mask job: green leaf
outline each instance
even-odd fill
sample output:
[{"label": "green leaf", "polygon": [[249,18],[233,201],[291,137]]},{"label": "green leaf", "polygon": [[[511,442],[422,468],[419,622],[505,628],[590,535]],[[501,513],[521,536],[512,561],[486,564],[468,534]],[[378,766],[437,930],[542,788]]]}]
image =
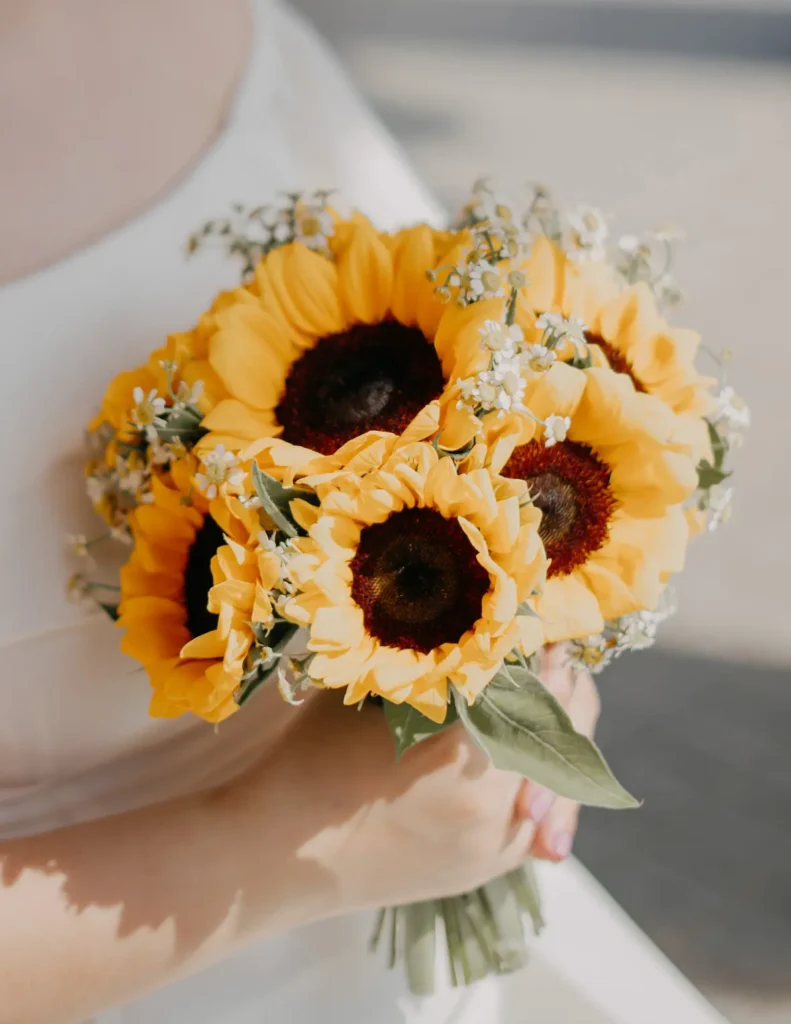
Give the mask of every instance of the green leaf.
[{"label": "green leaf", "polygon": [[458,715],[454,706],[449,704],[445,721],[441,723],[434,722],[406,703],[395,704],[385,699],[383,703],[385,718],[396,743],[396,758],[399,759],[405,751],[420,742],[442,731],[458,720]]},{"label": "green leaf", "polygon": [[177,409],[168,410],[165,425],[156,428],[158,436],[165,442],[171,442],[177,437],[186,447],[192,447],[209,432],[201,425],[202,415],[194,406],[184,406]]},{"label": "green leaf", "polygon": [[714,468],[720,470],[723,465],[728,446],[713,423],[707,421],[707,425],[709,436],[711,442],[714,459]]},{"label": "green leaf", "polygon": [[119,617],[118,606],[109,603],[101,602],[97,602],[98,606],[105,612],[112,621],[118,621]]},{"label": "green leaf", "polygon": [[517,686],[497,685],[487,687],[473,707],[455,690],[455,699],[459,716],[472,736],[498,768],[517,772],[561,795],[588,805],[612,808],[636,807],[639,803],[618,783],[594,742],[576,731],[567,713],[533,673],[521,667],[511,667],[508,675]]},{"label": "green leaf", "polygon": [[296,624],[283,620],[279,620],[273,626],[268,635],[267,641],[265,645],[270,647],[274,651],[280,653],[298,630],[299,628]]},{"label": "green leaf", "polygon": [[267,681],[273,674],[278,665],[277,661],[265,668],[261,666],[254,672],[244,679],[236,693],[235,700],[236,704],[240,707],[245,704],[261,685]]},{"label": "green leaf", "polygon": [[283,487],[281,483],[262,471],[257,465],[253,463],[252,472],[252,477],[256,492],[264,510],[282,533],[291,538],[298,536],[301,532],[291,514],[290,507],[290,502],[296,498],[301,498],[312,503],[317,503],[318,499],[314,493],[305,489]]},{"label": "green leaf", "polygon": [[262,640],[258,639],[260,633],[254,630],[258,644],[269,646],[278,657],[273,660],[259,661],[247,675],[243,677],[236,698],[236,702],[240,707],[247,701],[260,686],[270,678],[280,663],[280,655],[287,644],[300,627],[287,621],[277,621],[271,629],[265,633]]},{"label": "green leaf", "polygon": [[712,465],[706,460],[701,460],[697,467],[699,488],[705,490],[720,483],[733,474]]}]

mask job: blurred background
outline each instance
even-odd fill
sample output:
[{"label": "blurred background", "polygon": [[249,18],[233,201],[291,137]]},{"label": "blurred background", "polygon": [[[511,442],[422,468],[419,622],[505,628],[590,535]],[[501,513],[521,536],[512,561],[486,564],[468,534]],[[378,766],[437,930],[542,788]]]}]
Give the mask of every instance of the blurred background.
[{"label": "blurred background", "polygon": [[554,0],[295,0],[341,54],[354,79],[449,211],[460,206],[474,177],[490,172],[508,190],[528,182],[546,182],[564,207],[590,201],[610,214],[616,236],[674,222],[687,232],[675,269],[687,299],[673,320],[700,329],[711,348],[736,350],[729,379],[752,405],[754,424],[739,462],[733,522],[696,543],[678,590],[680,610],[653,652],[625,657],[600,678],[604,709],[599,738],[618,775],[646,804],[636,813],[585,812],[577,847],[579,856],[650,936],[734,1023],[791,1023],[791,415],[791,315],[791,0]]}]

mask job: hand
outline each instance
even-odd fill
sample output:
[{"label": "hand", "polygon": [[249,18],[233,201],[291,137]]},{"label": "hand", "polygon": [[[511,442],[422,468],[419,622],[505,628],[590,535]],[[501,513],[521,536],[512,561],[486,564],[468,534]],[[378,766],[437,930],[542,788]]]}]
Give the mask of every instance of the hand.
[{"label": "hand", "polygon": [[[325,916],[365,907],[406,903],[468,891],[519,865],[529,854],[558,861],[570,852],[579,808],[518,776],[495,769],[459,725],[411,749],[398,761],[381,709],[368,704],[358,711],[342,705],[336,693],[318,693],[299,712],[289,708],[294,723],[257,770],[231,786],[225,798],[232,809],[235,829],[247,830],[246,849],[264,851],[271,842],[272,823],[288,821],[288,830],[280,835],[277,844],[298,851],[282,879],[283,890],[300,890],[305,899],[303,917]],[[591,734],[598,714],[598,699],[591,677],[570,671],[562,647],[547,652],[542,675],[581,731]]]},{"label": "hand", "polygon": [[[229,795],[251,833],[245,845],[248,850],[265,849],[271,822],[285,820],[281,802],[287,803],[292,818],[289,833],[279,839],[297,850],[300,874],[309,893],[308,912],[315,916],[346,912],[358,908],[411,902],[468,891],[524,862],[534,837],[535,824],[514,812],[524,780],[518,775],[496,770],[459,725],[414,747],[396,762],[393,743],[380,708],[368,705],[359,710],[342,706],[336,693],[319,693],[302,711],[275,753]],[[312,896],[318,886],[321,892],[318,911]]]},{"label": "hand", "polygon": [[[517,799],[517,813],[526,820],[531,820],[537,828],[530,852],[532,856],[557,862],[566,858],[571,851],[577,827],[580,806],[577,802],[559,797],[544,787],[525,781]],[[563,646],[556,645],[543,653],[540,673],[543,681],[569,714],[576,729],[592,738],[600,710],[598,692],[590,673],[577,671],[570,666]]]}]

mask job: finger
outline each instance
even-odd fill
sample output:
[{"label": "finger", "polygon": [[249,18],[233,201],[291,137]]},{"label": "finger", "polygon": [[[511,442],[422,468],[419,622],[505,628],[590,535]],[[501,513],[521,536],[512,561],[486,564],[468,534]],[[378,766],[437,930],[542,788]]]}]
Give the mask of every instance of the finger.
[{"label": "finger", "polygon": [[564,645],[555,644],[547,647],[542,651],[539,663],[539,674],[542,681],[547,688],[564,707],[570,702],[575,686],[575,676]]},{"label": "finger", "polygon": [[522,819],[529,820],[538,825],[545,819],[551,810],[557,798],[555,793],[544,787],[526,780],[517,797],[515,808],[515,814]]},{"label": "finger", "polygon": [[[580,807],[577,802],[564,798],[558,798],[540,821],[531,852],[536,857],[557,861],[565,859],[571,851],[577,829]],[[589,673],[579,673],[576,678],[574,689],[567,709],[575,729],[585,735],[592,737],[599,714],[600,707],[597,689]]]},{"label": "finger", "polygon": [[556,862],[564,860],[571,852],[576,834],[580,808],[579,803],[563,798],[557,798],[549,814],[539,825],[530,851],[532,856]]},{"label": "finger", "polygon": [[575,680],[572,694],[566,709],[576,730],[586,736],[592,737],[600,712],[600,703],[598,691],[591,675],[587,672],[580,672],[575,674]]}]

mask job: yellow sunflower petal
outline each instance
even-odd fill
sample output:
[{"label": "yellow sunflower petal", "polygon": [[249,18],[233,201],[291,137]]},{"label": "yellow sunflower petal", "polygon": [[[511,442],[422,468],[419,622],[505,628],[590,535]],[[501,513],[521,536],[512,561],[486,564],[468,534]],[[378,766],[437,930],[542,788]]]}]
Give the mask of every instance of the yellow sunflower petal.
[{"label": "yellow sunflower petal", "polygon": [[268,410],[276,406],[282,393],[289,366],[300,350],[298,336],[283,337],[284,331],[277,318],[267,314],[264,310],[248,306],[234,306],[218,316],[219,329],[211,340],[209,358],[210,364],[223,382],[230,396],[255,409]]},{"label": "yellow sunflower petal", "polygon": [[542,621],[546,642],[551,643],[598,633],[604,628],[604,620],[596,598],[584,582],[573,573],[567,576],[548,579],[544,585],[543,592],[535,601],[536,610]]},{"label": "yellow sunflower petal", "polygon": [[360,220],[349,234],[347,243],[337,255],[338,282],[343,312],[348,321],[369,324],[381,322],[385,317],[391,304],[393,288],[393,261],[390,251],[368,221]]},{"label": "yellow sunflower petal", "polygon": [[272,304],[288,323],[303,334],[318,338],[341,332],[346,325],[339,298],[337,267],[332,261],[295,242],[272,250],[256,269],[256,279],[263,302]]}]

